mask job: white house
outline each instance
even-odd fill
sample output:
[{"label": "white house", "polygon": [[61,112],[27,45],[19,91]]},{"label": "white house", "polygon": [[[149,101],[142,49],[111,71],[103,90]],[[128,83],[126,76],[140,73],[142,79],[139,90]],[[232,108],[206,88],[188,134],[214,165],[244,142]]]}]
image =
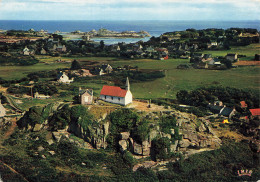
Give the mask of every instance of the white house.
[{"label": "white house", "polygon": [[1,103],[1,99],[0,101],[0,117],[4,117],[6,115],[6,111],[2,104]]},{"label": "white house", "polygon": [[129,80],[127,77],[126,84],[126,89],[123,89],[119,87],[114,86],[110,86],[104,85],[101,91],[100,95],[100,99],[111,103],[123,105],[128,105],[126,104],[132,103],[132,94],[130,90],[130,87]]},{"label": "white house", "polygon": [[23,50],[23,55],[30,55],[30,51],[26,46]]},{"label": "white house", "polygon": [[73,77],[72,79],[68,79],[70,78],[63,72],[60,72],[60,73],[57,78],[58,82],[63,83],[69,84],[70,83],[74,81]]}]

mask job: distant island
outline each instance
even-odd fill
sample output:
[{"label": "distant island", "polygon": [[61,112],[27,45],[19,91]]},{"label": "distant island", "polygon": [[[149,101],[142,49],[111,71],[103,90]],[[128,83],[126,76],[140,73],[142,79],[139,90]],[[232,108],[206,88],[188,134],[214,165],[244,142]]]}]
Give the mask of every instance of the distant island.
[{"label": "distant island", "polygon": [[82,36],[83,39],[85,39],[89,40],[91,38],[100,38],[98,37],[107,38],[138,38],[151,37],[151,36],[148,32],[144,31],[137,32],[135,31],[125,31],[121,32],[113,31],[103,28],[100,29],[96,31],[95,29],[94,29],[88,32],[75,31],[68,34],[70,35],[70,34]]}]

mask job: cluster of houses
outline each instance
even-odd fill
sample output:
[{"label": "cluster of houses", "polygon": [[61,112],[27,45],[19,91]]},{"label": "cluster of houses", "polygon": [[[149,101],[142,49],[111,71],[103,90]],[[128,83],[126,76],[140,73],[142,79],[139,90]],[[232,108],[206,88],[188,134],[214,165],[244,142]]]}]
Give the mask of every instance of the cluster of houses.
[{"label": "cluster of houses", "polygon": [[224,102],[219,101],[215,101],[212,105],[211,102],[208,106],[209,109],[212,113],[217,114],[220,116],[224,116],[230,118],[234,115],[236,111],[235,108],[231,108],[227,107],[222,103]]},{"label": "cluster of houses", "polygon": [[[222,116],[227,118],[229,119],[237,112],[235,108],[226,107],[223,103],[224,102],[219,101],[215,101],[213,104],[209,103],[208,108],[211,112],[218,115],[218,116]],[[245,101],[241,101],[240,104],[240,108],[244,110],[244,111],[249,110],[249,115],[244,117],[241,117],[241,119],[246,119],[244,120],[253,119],[260,119],[260,108],[248,109],[248,107]]]},{"label": "cluster of houses", "polygon": [[[66,74],[68,73],[73,76],[78,77],[90,77],[94,76],[99,75],[99,76],[107,74],[112,73],[114,69],[113,69],[111,65],[107,64],[103,64],[98,66],[93,67],[90,69],[83,69],[71,70],[67,71],[67,73],[62,71],[58,74],[57,79],[59,83],[62,83],[69,84],[74,81],[74,78],[68,78],[70,77]],[[120,69],[121,68],[117,68],[116,70]]]},{"label": "cluster of houses", "polygon": [[[216,57],[212,57],[212,55],[210,54],[196,53],[191,57],[190,62],[195,64],[193,64],[194,69],[195,68],[202,69],[222,69],[226,68],[225,63],[224,65],[221,61],[223,58],[221,59],[220,59]],[[224,58],[232,63],[239,61],[238,54],[236,53],[232,54],[230,53],[231,54],[227,54]]]},{"label": "cluster of houses", "polygon": [[66,46],[59,43],[54,43],[52,47],[53,48],[44,49],[43,47],[39,48],[38,47],[38,51],[36,48],[29,49],[26,45],[22,52],[23,55],[27,56],[31,55],[35,55],[37,50],[37,54],[43,55],[58,53],[66,53],[67,51],[67,50]]},{"label": "cluster of houses", "polygon": [[[101,91],[100,95],[100,99],[104,101],[116,104],[125,105],[132,103],[132,94],[130,90],[130,85],[128,77],[126,80],[126,84],[124,89],[121,88],[116,86],[112,86],[104,85]],[[83,89],[79,88],[79,93],[80,103],[84,105],[92,104],[93,100],[93,90],[91,89]],[[61,83],[70,84],[72,81],[73,83],[73,78],[71,79],[64,73],[66,72],[60,72],[60,73],[57,78],[59,83]],[[51,96],[44,96],[40,95],[37,91],[37,93],[35,93],[34,98],[48,98]]]}]

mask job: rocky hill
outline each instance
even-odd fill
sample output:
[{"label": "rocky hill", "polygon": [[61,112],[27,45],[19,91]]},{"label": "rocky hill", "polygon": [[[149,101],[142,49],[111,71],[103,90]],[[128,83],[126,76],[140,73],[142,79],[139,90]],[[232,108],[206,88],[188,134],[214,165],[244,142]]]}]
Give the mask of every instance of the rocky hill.
[{"label": "rocky hill", "polygon": [[[81,113],[75,117],[71,112],[75,107],[83,109],[87,113],[87,108],[80,106],[74,106],[70,108],[63,105],[57,105],[51,104],[42,108],[36,107],[32,108],[17,122],[20,129],[25,130],[33,131],[35,132],[44,129],[52,131],[54,139],[58,142],[61,137],[65,133],[72,134],[82,139],[94,148],[99,149],[105,149],[112,143],[108,141],[108,137],[117,137],[113,144],[120,152],[128,151],[137,156],[152,156],[154,152],[154,148],[153,141],[156,139],[165,138],[169,141],[170,151],[172,153],[181,153],[185,155],[193,154],[202,151],[215,149],[220,147],[221,141],[216,135],[209,121],[202,118],[199,118],[192,114],[176,111],[153,112],[147,113],[141,113],[137,114],[140,121],[147,120],[148,122],[147,126],[149,130],[141,140],[138,136],[142,134],[135,134],[135,128],[142,127],[136,120],[135,126],[115,132],[112,131],[115,124],[111,120],[111,115],[105,114],[100,118],[91,120],[90,124],[86,125],[86,117]],[[170,126],[163,126],[164,122],[171,122],[171,120],[175,122]],[[62,119],[58,120],[56,119],[61,117],[64,117]],[[66,123],[62,121],[66,119]],[[125,123],[129,121],[121,121]]]},{"label": "rocky hill", "polygon": [[[244,180],[257,179],[258,163],[259,159],[256,144],[242,138],[244,142],[236,143],[224,136],[223,130],[215,126],[205,118],[174,110],[146,112],[123,108],[106,109],[100,108],[90,108],[79,105],[70,105],[62,103],[56,103],[40,107],[32,107],[17,121],[18,129],[15,130],[16,122],[12,119],[5,118],[0,121],[0,146],[0,167],[3,179],[8,180],[13,179],[31,181],[38,179],[45,181],[52,179],[58,181],[100,180],[125,181],[138,181],[146,179],[158,181],[169,180],[188,181],[192,179],[202,180],[200,174],[204,175],[203,179],[215,179],[214,174],[218,173],[217,178],[221,180],[237,180],[237,169],[253,169],[256,173]],[[46,171],[41,173],[38,171]]]}]

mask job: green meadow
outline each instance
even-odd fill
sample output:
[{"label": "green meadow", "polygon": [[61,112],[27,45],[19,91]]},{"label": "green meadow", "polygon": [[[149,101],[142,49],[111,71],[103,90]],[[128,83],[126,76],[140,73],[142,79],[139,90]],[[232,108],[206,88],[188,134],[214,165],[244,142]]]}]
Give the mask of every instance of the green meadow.
[{"label": "green meadow", "polygon": [[37,64],[29,66],[0,66],[0,77],[6,80],[20,79],[21,78],[26,77],[28,73],[42,71],[54,70],[60,68],[66,68],[70,66],[70,63],[46,63],[37,63]]},{"label": "green meadow", "polygon": [[180,90],[191,90],[199,87],[208,86],[219,86],[232,87],[244,89],[249,89],[255,91],[259,91],[260,81],[259,77],[260,71],[260,67],[246,66],[248,67],[239,67],[234,69],[228,70],[213,70],[195,69],[181,70],[176,68],[179,64],[188,63],[188,60],[177,60],[170,59],[166,61],[153,60],[147,61],[138,60],[138,62],[134,61],[132,66],[137,66],[143,69],[159,69],[164,70],[166,76],[162,78],[149,82],[145,82],[135,83],[131,84],[131,89],[133,93],[136,98],[157,98],[161,97],[166,98],[175,98],[176,93]]},{"label": "green meadow", "polygon": [[[81,62],[81,64],[85,64],[88,62],[96,62],[99,64],[108,63],[114,67],[127,65],[136,66],[140,69],[151,70],[163,70],[166,76],[163,78],[157,79],[153,81],[132,83],[130,79],[131,90],[135,98],[142,98],[146,99],[153,98],[175,98],[176,93],[181,90],[191,90],[199,87],[208,86],[218,86],[233,87],[243,89],[248,89],[259,93],[260,85],[260,81],[259,77],[260,73],[260,66],[241,66],[228,70],[215,70],[193,69],[194,68],[183,70],[175,68],[180,64],[189,64],[189,60],[185,59],[172,59],[161,61],[162,60],[140,59],[136,60],[112,58],[107,58],[83,57],[77,58],[73,58],[61,58],[62,60],[69,61],[75,59]],[[51,70],[59,68],[69,68],[71,63],[56,63],[57,58],[50,57],[46,58],[39,57],[41,62],[32,66],[4,66],[0,67],[0,77],[7,79],[18,79],[26,76],[27,73],[40,71]],[[244,55],[251,59],[256,53],[259,53],[259,44],[255,44],[243,47],[234,47],[230,50],[226,51],[204,51],[204,53],[209,53],[215,56],[224,56],[228,53],[236,53]],[[95,95],[99,94],[102,87],[105,82],[98,76],[97,80],[93,80],[85,83],[73,83],[74,86],[82,86],[88,88],[94,88]],[[107,84],[113,84],[112,82]]]}]

